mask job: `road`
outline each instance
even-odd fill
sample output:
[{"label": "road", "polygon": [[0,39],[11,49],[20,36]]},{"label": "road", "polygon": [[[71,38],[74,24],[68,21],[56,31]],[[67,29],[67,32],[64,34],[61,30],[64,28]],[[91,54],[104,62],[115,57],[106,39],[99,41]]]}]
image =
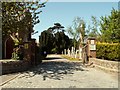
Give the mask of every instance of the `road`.
[{"label": "road", "polygon": [[27,71],[21,73],[19,76],[12,80],[2,86],[2,88],[118,88],[118,81],[117,76],[114,76],[110,74],[100,70],[93,68],[86,68],[82,66],[81,62],[77,61],[76,62],[70,61],[66,59],[60,57],[62,56],[58,55],[48,55],[46,59],[39,65]]}]

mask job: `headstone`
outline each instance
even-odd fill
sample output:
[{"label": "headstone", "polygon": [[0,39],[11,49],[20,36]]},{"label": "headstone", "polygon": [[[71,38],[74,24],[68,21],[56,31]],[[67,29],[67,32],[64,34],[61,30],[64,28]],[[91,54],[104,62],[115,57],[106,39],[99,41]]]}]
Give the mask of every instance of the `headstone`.
[{"label": "headstone", "polygon": [[68,48],[67,53],[68,51],[68,56],[70,56],[70,50]]},{"label": "headstone", "polygon": [[74,47],[72,47],[71,52],[71,56],[74,57]]},{"label": "headstone", "polygon": [[82,59],[82,49],[83,48],[79,47],[79,59]]},{"label": "headstone", "polygon": [[73,57],[75,58],[76,51],[75,50],[75,46],[73,49]]},{"label": "headstone", "polygon": [[75,58],[77,58],[77,50],[75,53]]},{"label": "headstone", "polygon": [[79,50],[76,50],[75,54],[75,58],[78,58],[78,54]]},{"label": "headstone", "polygon": [[64,53],[66,56],[66,49],[64,49]]}]

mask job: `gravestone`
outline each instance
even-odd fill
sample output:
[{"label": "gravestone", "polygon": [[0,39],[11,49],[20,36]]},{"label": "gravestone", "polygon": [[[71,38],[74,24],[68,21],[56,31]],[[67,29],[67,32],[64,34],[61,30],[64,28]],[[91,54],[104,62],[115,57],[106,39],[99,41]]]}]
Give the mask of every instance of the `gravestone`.
[{"label": "gravestone", "polygon": [[75,58],[79,58],[78,57],[79,50],[76,50],[75,54]]},{"label": "gravestone", "polygon": [[64,53],[66,56],[66,49],[64,49]]},{"label": "gravestone", "polygon": [[62,50],[62,54],[63,56],[63,52]]},{"label": "gravestone", "polygon": [[82,47],[79,47],[79,59],[82,59]]},{"label": "gravestone", "polygon": [[68,48],[67,53],[68,51],[68,56],[70,56],[70,50]]},{"label": "gravestone", "polygon": [[75,52],[75,47],[73,47],[73,56],[75,59],[76,50]]},{"label": "gravestone", "polygon": [[72,47],[71,52],[71,56],[74,57],[74,47]]}]

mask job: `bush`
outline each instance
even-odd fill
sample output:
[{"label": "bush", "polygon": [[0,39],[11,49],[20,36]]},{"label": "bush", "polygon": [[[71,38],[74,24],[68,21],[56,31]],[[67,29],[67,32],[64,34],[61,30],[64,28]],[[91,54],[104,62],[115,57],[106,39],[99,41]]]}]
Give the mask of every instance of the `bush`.
[{"label": "bush", "polygon": [[115,43],[109,44],[111,43],[97,43],[96,46],[96,52],[97,58],[104,59],[113,60],[117,60],[118,61],[119,60],[120,62],[120,43]]}]

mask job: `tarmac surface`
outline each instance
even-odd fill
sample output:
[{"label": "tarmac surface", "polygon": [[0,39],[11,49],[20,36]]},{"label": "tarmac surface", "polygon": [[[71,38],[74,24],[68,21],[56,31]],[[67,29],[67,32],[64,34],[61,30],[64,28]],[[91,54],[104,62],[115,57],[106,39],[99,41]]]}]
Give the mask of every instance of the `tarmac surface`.
[{"label": "tarmac surface", "polygon": [[81,62],[77,61],[70,61],[61,57],[60,55],[48,55],[46,59],[39,65],[34,68],[31,69],[27,71],[20,73],[11,74],[5,75],[0,76],[1,79],[2,77],[2,81],[1,84],[2,88],[118,88],[118,77],[119,76],[108,73],[104,72],[104,71],[93,68],[87,67],[87,68],[83,66]]}]

